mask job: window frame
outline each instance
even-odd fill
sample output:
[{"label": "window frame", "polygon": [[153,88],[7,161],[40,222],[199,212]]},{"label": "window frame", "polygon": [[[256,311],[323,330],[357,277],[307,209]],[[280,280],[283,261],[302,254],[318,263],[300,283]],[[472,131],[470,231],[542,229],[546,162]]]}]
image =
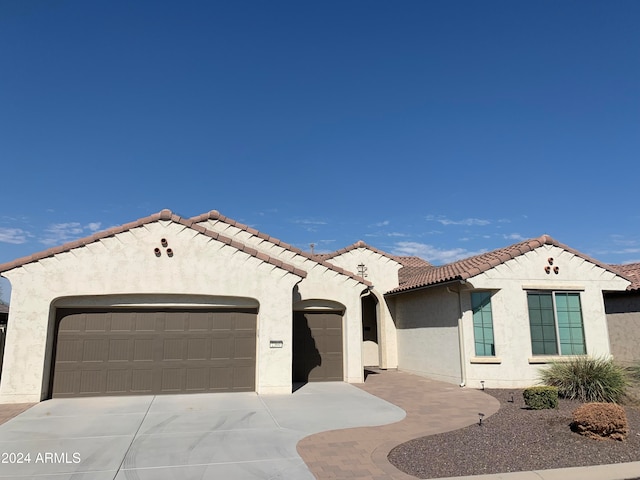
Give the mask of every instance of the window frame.
[{"label": "window frame", "polygon": [[[493,315],[492,298],[495,292],[488,290],[478,290],[470,292],[470,301],[472,317],[472,323],[474,343],[474,351],[475,357],[482,358],[496,358],[496,348],[495,331],[493,319]],[[479,342],[476,333],[476,304],[474,301],[474,296],[479,296],[483,296],[480,302],[482,302],[487,297],[488,301],[490,318],[490,322],[486,322],[485,318],[484,318],[482,309],[479,310],[481,317],[483,336],[483,341]],[[490,326],[492,342],[490,343],[485,342],[485,331],[488,327],[485,323],[490,323]],[[478,344],[484,345],[485,350],[488,346],[491,352],[491,353],[487,355],[486,350],[481,354],[478,350]]]},{"label": "window frame", "polygon": [[[582,306],[582,297],[580,291],[559,289],[555,290],[533,289],[527,291],[527,308],[529,327],[531,352],[533,357],[542,357],[546,356],[555,357],[580,356],[587,355],[587,349],[584,325],[584,316]],[[540,296],[543,295],[550,295],[551,299],[551,313],[553,314],[554,340],[556,351],[555,353],[536,353],[534,350],[534,338],[532,327],[538,326],[544,329],[545,324],[543,322],[542,315],[540,316],[541,322],[539,325],[532,325],[530,298],[531,294]],[[578,327],[575,325],[571,326],[571,312],[577,313],[567,307],[566,311],[560,313],[565,313],[567,317],[567,321],[566,325],[560,326],[557,295],[573,296],[577,299],[577,303],[580,322],[579,327],[580,334],[579,336],[581,343],[575,341],[563,342],[560,329],[563,328],[569,330],[569,339],[573,340],[572,330],[576,331]],[[571,348],[571,352],[563,353],[563,345],[567,345]],[[574,353],[574,350],[579,344],[581,353]],[[545,344],[544,332],[542,337],[543,349]]]}]

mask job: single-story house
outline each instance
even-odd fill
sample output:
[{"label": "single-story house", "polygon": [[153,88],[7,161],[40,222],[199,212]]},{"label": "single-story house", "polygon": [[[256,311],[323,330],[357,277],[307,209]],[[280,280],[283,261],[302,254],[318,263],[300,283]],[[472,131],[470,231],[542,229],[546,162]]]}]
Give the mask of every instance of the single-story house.
[{"label": "single-story house", "polygon": [[395,256],[359,242],[333,253],[313,255],[213,211],[187,219],[165,209],[157,214],[1,265],[0,273],[12,282],[12,297],[0,391],[0,403],[34,402],[54,397],[236,391],[255,391],[259,393],[290,393],[299,382],[319,381],[363,382],[365,367],[395,368],[474,388],[528,386],[536,381],[538,367],[548,361],[578,355],[611,355],[603,294],[625,291],[631,283],[626,275],[545,236],[443,266],[434,266],[416,257]]}]

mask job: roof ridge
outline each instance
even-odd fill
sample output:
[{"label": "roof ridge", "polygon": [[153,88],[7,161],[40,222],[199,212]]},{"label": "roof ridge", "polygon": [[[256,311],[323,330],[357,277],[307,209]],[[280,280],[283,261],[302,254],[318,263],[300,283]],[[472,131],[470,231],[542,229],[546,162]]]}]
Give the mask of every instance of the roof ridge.
[{"label": "roof ridge", "polygon": [[191,218],[196,224],[208,220],[217,220],[247,232],[270,243],[292,252],[336,272],[358,281],[368,286],[373,286],[371,282],[349,271],[325,261],[315,258],[313,255],[302,250],[277,238],[265,234],[254,228],[223,215],[218,210],[212,210],[203,214]]},{"label": "roof ridge", "polygon": [[106,230],[44,250],[40,252],[5,263],[0,265],[0,273],[62,253],[94,243],[101,240],[159,220],[174,222],[196,231],[222,243],[235,248],[259,259],[303,278],[307,275],[306,271],[267,255],[258,256],[257,251],[251,247],[235,239],[230,238],[207,229],[199,225],[190,218],[184,218],[167,209],[163,209],[159,212],[119,226],[110,228]]},{"label": "roof ridge", "polygon": [[[355,249],[361,248],[365,248],[370,250],[380,255],[391,259],[402,265],[404,264],[398,260],[399,256],[393,255],[370,245],[360,239],[354,243],[345,247],[335,251],[328,254],[322,254],[324,259],[331,259]],[[414,258],[420,258],[419,256]]]}]

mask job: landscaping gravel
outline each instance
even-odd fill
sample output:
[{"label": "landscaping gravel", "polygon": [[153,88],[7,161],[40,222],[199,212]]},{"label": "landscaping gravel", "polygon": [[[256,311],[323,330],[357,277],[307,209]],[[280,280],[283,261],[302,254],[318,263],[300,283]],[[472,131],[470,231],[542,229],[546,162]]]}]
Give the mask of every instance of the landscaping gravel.
[{"label": "landscaping gravel", "polygon": [[[590,439],[573,432],[570,427],[572,419],[571,414],[581,403],[560,398],[558,408],[551,410],[530,410],[525,406],[521,390],[484,390],[499,400],[501,407],[497,413],[483,419],[482,425],[476,424],[456,431],[415,439],[395,447],[388,456],[390,462],[404,472],[419,478],[431,478],[513,472],[640,461],[640,407],[625,406],[630,431],[627,439],[623,441]],[[513,402],[509,401],[513,392]]]}]

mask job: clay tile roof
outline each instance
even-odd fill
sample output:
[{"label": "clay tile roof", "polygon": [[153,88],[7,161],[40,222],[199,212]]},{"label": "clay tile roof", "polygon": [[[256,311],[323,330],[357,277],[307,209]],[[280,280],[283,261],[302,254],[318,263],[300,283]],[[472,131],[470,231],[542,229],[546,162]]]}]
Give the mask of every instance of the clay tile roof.
[{"label": "clay tile roof", "polygon": [[635,291],[640,290],[640,263],[631,263],[633,264],[615,265],[610,265],[615,269],[623,276],[633,283],[626,288],[629,291]]},{"label": "clay tile roof", "polygon": [[604,264],[577,251],[559,242],[547,235],[528,240],[503,248],[464,259],[445,265],[411,269],[412,276],[403,278],[404,283],[387,293],[393,294],[443,283],[468,279],[516,257],[538,248],[543,245],[553,245],[563,249],[596,265],[626,278],[620,271],[610,265]]},{"label": "clay tile roof", "polygon": [[[65,252],[69,251],[117,234],[160,220],[171,221],[192,229],[211,238],[242,251],[263,261],[301,277],[306,278],[306,272],[294,266],[269,257],[264,258],[255,254],[255,250],[235,239],[231,239],[215,232],[210,231],[203,227],[194,224],[194,219],[185,219],[167,209],[163,210],[157,213],[123,225],[118,227],[114,227],[104,231],[45,250],[35,254],[17,259],[11,262],[0,264],[0,273]],[[208,215],[217,212],[211,211]]]},{"label": "clay tile roof", "polygon": [[327,268],[340,274],[344,275],[368,286],[372,286],[371,282],[346,270],[324,261],[324,258],[320,258],[316,255],[312,255],[300,249],[269,235],[263,233],[247,225],[243,224],[221,214],[216,210],[211,211],[191,218],[195,224],[209,220],[216,220],[222,222],[239,229],[259,238],[305,258],[313,261]]},{"label": "clay tile roof", "polygon": [[365,248],[378,254],[393,260],[405,267],[423,266],[423,267],[432,265],[429,262],[419,257],[411,256],[399,256],[390,254],[367,244],[364,241],[360,240],[353,244],[334,252],[322,254],[315,254],[314,257],[323,260],[328,260],[358,248]]},{"label": "clay tile roof", "polygon": [[409,268],[414,267],[427,267],[432,265],[429,262],[419,257],[415,256],[393,256],[393,258],[404,266]]}]

